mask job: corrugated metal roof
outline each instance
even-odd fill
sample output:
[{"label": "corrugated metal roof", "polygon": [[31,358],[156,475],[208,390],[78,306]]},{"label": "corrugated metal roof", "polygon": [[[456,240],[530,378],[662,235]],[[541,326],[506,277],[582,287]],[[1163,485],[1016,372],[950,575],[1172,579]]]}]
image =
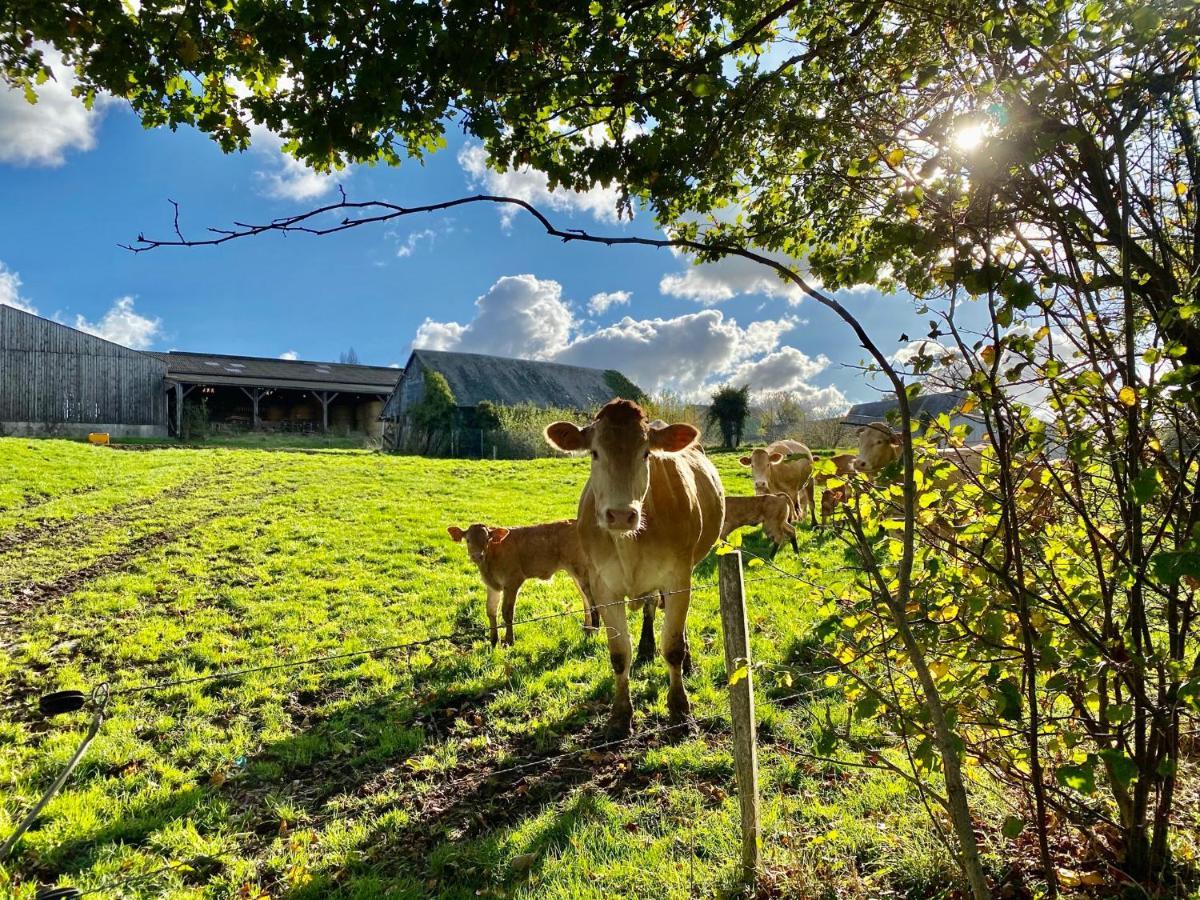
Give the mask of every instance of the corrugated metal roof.
[{"label": "corrugated metal roof", "polygon": [[[406,374],[414,369],[414,361],[445,376],[459,407],[474,407],[484,400],[507,406],[525,404],[541,407],[561,407],[585,410],[613,399],[617,394],[608,383],[604,370],[540,361],[501,357],[479,354],[415,349],[405,368]],[[400,413],[401,392],[397,391],[389,400],[383,414],[386,419]]]},{"label": "corrugated metal roof", "polygon": [[242,384],[249,386],[271,386],[358,391],[366,393],[390,393],[402,373],[396,368],[311,361],[172,351],[154,354],[167,363],[167,377],[187,383],[199,383],[211,378],[211,383]]},{"label": "corrugated metal roof", "polygon": [[[968,396],[964,390],[933,394],[920,394],[910,402],[911,415],[917,419],[936,416],[943,413],[951,414],[961,406]],[[896,400],[890,399],[854,405],[842,420],[844,424],[861,425],[887,420],[888,414],[897,408]]]}]

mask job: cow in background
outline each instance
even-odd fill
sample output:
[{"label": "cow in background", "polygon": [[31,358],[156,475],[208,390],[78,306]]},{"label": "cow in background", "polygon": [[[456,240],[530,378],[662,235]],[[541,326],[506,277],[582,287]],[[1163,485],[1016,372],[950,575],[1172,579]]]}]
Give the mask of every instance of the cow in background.
[{"label": "cow in background", "polygon": [[740,464],[751,469],[756,494],[783,493],[789,497],[800,519],[804,518],[806,511],[815,526],[816,520],[812,474],[813,456],[807,445],[791,440],[779,440],[763,448],[755,448],[749,456],[740,457]]}]

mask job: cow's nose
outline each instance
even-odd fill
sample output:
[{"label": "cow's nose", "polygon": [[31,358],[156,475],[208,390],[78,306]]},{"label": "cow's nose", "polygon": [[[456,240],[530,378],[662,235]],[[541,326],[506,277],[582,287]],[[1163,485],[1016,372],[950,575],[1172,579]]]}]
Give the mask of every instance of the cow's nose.
[{"label": "cow's nose", "polygon": [[755,482],[754,486],[757,493],[766,493],[768,487],[765,482]]},{"label": "cow's nose", "polygon": [[866,470],[866,465],[865,461],[860,458],[854,458],[852,465],[854,470],[861,472]]},{"label": "cow's nose", "polygon": [[638,521],[638,512],[636,508],[630,507],[610,508],[605,511],[606,526],[611,529],[626,531],[636,528]]}]

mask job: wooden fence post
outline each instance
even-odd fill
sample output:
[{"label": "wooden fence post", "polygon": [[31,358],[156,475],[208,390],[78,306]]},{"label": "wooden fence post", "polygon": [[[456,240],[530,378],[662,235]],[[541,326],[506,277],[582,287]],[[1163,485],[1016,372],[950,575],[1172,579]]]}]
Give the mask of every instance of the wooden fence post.
[{"label": "wooden fence post", "polygon": [[736,551],[718,556],[720,602],[726,669],[729,674],[729,688],[732,719],[737,788],[741,810],[743,878],[747,884],[754,884],[760,867],[761,831],[752,664],[749,642],[748,623],[743,587],[741,552]]}]

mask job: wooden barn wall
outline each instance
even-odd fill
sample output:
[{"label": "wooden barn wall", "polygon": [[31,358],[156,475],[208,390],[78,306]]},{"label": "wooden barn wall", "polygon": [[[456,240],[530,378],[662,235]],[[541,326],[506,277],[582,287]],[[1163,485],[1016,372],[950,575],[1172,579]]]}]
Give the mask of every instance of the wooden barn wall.
[{"label": "wooden barn wall", "polygon": [[47,425],[92,423],[167,426],[167,408],[164,384],[166,364],[153,356],[128,349],[62,325],[0,305],[0,421]]}]

